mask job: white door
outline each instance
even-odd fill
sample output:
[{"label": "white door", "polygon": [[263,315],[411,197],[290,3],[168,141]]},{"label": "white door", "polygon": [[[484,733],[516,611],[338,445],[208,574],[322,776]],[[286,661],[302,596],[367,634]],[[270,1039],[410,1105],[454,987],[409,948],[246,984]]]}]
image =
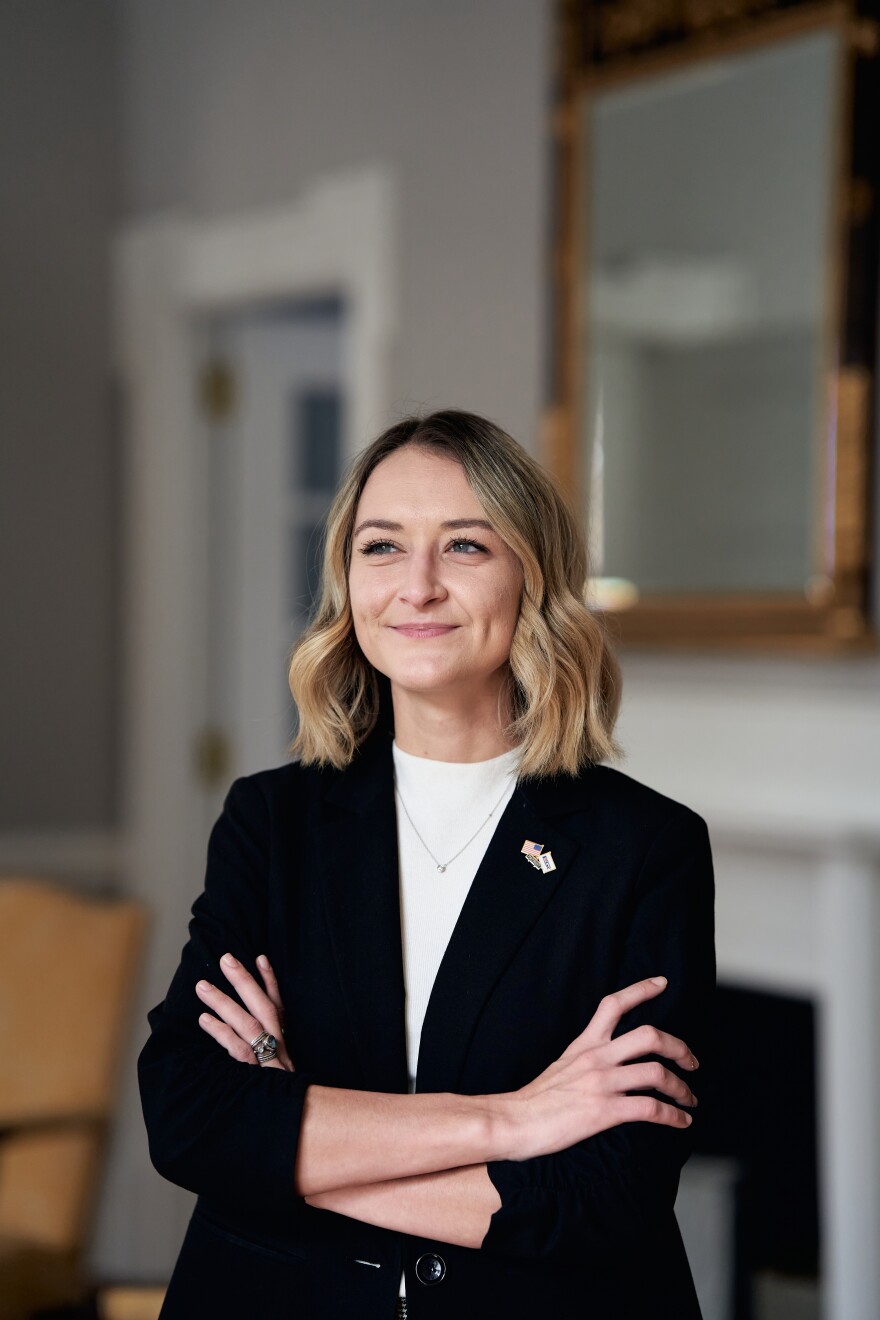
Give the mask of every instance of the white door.
[{"label": "white door", "polygon": [[204,664],[204,726],[197,750],[209,824],[217,815],[230,782],[237,776],[282,763],[295,730],[295,714],[286,680],[289,649],[306,624],[318,584],[322,526],[343,467],[344,400],[342,390],[344,305],[337,299],[309,300],[215,316],[204,326],[201,391],[206,429],[204,480],[205,520],[203,625],[206,641]]}]

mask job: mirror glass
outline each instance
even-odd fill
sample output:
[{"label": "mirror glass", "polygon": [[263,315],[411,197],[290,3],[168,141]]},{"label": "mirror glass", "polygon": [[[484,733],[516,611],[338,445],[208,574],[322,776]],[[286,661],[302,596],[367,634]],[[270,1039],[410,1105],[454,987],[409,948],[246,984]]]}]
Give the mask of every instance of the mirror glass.
[{"label": "mirror glass", "polygon": [[612,606],[614,581],[626,596],[804,591],[828,561],[822,512],[830,479],[825,454],[833,454],[833,427],[826,414],[824,381],[833,356],[833,179],[839,36],[825,30],[584,93],[581,174],[582,321],[579,334],[583,487],[589,505],[593,574],[608,586]]}]

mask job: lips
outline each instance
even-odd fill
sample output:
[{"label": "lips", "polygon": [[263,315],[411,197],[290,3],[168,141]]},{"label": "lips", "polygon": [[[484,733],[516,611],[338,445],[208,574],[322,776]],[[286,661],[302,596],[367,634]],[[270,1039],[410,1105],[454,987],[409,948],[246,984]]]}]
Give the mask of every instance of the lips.
[{"label": "lips", "polygon": [[459,625],[444,624],[427,622],[408,624],[392,625],[392,630],[404,636],[416,639],[428,639],[443,636],[455,630]]}]

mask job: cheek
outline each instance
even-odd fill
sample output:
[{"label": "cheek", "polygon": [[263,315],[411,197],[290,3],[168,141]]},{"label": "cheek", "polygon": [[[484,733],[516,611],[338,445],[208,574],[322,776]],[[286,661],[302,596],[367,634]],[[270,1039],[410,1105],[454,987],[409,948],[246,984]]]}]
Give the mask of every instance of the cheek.
[{"label": "cheek", "polygon": [[512,630],[515,625],[519,614],[523,588],[523,583],[521,571],[507,573],[499,584],[499,611],[504,614]]},{"label": "cheek", "polygon": [[377,597],[376,584],[368,579],[364,580],[356,573],[352,573],[349,578],[349,595],[352,613],[356,619],[367,620],[377,612]]},{"label": "cheek", "polygon": [[503,627],[505,646],[508,652],[512,644],[519,618],[519,603],[517,598],[509,599],[505,602],[506,608]]},{"label": "cheek", "polygon": [[354,637],[359,647],[368,660],[372,660],[373,651],[372,632],[370,628],[370,614],[365,593],[350,578],[349,585],[349,597]]},{"label": "cheek", "polygon": [[355,638],[362,652],[370,663],[381,668],[387,639],[380,623],[386,606],[386,594],[378,575],[369,575],[364,581],[355,573],[349,577],[349,597]]},{"label": "cheek", "polygon": [[503,644],[509,648],[519,619],[521,590],[519,583],[502,580],[495,585],[486,602],[487,630],[499,644]]},{"label": "cheek", "polygon": [[364,593],[355,578],[349,577],[349,601],[355,638],[362,650],[363,650],[368,641],[365,623],[365,608]]}]

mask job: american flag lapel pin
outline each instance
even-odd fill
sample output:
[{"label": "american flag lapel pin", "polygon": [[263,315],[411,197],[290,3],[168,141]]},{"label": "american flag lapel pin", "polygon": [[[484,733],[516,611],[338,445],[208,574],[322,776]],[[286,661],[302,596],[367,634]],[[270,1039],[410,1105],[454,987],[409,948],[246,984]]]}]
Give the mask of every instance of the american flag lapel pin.
[{"label": "american flag lapel pin", "polygon": [[540,865],[537,859],[541,854],[544,845],[529,840],[525,840],[520,852],[525,856],[527,861],[537,869],[540,869]]},{"label": "american flag lapel pin", "polygon": [[556,868],[555,863],[552,857],[552,853],[543,851],[544,845],[526,839],[520,851],[533,867],[545,873],[553,872]]}]

